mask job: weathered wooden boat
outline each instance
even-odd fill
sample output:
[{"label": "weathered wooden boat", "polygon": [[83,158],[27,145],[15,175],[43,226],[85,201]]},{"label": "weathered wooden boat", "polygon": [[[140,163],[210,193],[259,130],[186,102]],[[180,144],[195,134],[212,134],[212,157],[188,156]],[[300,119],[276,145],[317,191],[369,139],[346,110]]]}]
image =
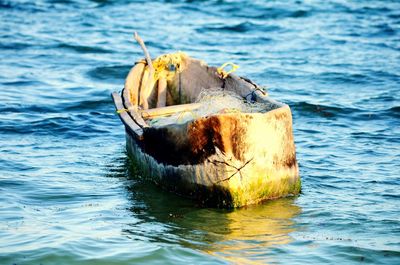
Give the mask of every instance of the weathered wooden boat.
[{"label": "weathered wooden boat", "polygon": [[[299,194],[301,187],[292,129],[292,118],[290,108],[286,105],[270,98],[265,91],[249,80],[235,75],[218,68],[209,66],[202,61],[190,57],[182,52],[161,56],[151,61],[142,60],[136,63],[127,76],[124,88],[120,94],[115,92],[112,96],[117,110],[126,130],[126,142],[128,154],[138,171],[140,176],[153,182],[170,191],[196,200],[202,205],[218,207],[240,207],[270,199]],[[231,98],[232,94],[251,107],[245,110],[231,108],[222,104],[219,109],[213,110],[212,105],[218,103],[222,97]],[[207,91],[218,91],[218,98],[209,105],[198,99],[200,94],[207,94]],[[204,107],[207,113],[196,113]],[[251,105],[258,105],[253,110]]]}]

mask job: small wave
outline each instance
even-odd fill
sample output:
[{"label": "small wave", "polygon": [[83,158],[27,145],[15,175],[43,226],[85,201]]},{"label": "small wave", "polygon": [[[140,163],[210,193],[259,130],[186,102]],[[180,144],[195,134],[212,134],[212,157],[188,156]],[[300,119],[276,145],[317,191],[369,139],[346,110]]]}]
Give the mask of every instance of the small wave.
[{"label": "small wave", "polygon": [[12,9],[14,7],[10,2],[0,1],[0,8],[3,9]]},{"label": "small wave", "polygon": [[400,113],[398,107],[392,107],[394,108],[390,108],[377,112],[376,115],[375,119],[379,119],[383,120],[386,119],[393,122],[392,125],[397,127],[400,126]]},{"label": "small wave", "polygon": [[107,98],[102,99],[98,99],[100,100],[93,99],[70,103],[64,105],[63,108],[66,111],[80,111],[93,110],[97,110],[103,107],[108,107],[110,106],[112,102],[111,98]]},{"label": "small wave", "polygon": [[57,110],[52,107],[48,106],[38,105],[33,105],[13,104],[5,104],[4,106],[0,106],[0,112],[5,114],[8,113],[50,113],[57,112]]},{"label": "small wave", "polygon": [[72,4],[75,2],[72,0],[52,0],[51,2],[55,4]]},{"label": "small wave", "polygon": [[385,193],[387,194],[383,194],[382,197],[393,199],[400,199],[400,195],[398,194],[391,194]]},{"label": "small wave", "polygon": [[29,1],[25,2],[18,3],[17,1],[0,1],[0,9],[7,9],[19,11],[31,12],[33,13],[40,12],[44,12],[46,11],[44,7],[40,7],[39,5]]},{"label": "small wave", "polygon": [[[87,114],[63,115],[59,115],[51,117],[47,117],[34,120],[28,122],[20,123],[20,124],[13,121],[3,121],[1,124],[2,132],[8,134],[19,134],[24,135],[28,134],[41,135],[58,135],[56,136],[64,135],[65,137],[76,138],[86,138],[101,133],[109,133],[112,127],[110,123],[117,122],[117,120],[113,118],[113,113],[100,114],[104,117],[99,118],[98,114],[93,115],[93,113],[85,113]],[[99,119],[101,119],[102,123],[99,123]]]},{"label": "small wave", "polygon": [[68,130],[69,126],[73,120],[71,117],[54,117],[50,118],[45,118],[40,120],[36,120],[29,122],[26,124],[19,126],[11,126],[11,128],[8,126],[4,126],[4,130],[11,129],[8,131],[13,132],[18,132],[24,134],[24,133],[47,132],[55,132],[53,133],[69,131]]},{"label": "small wave", "polygon": [[79,53],[112,53],[112,51],[98,47],[87,46],[81,45],[75,45],[64,43],[61,44],[57,45],[56,44],[55,48],[65,49],[72,50]]},{"label": "small wave", "polygon": [[247,23],[241,23],[234,25],[230,26],[222,25],[217,25],[204,27],[197,29],[198,32],[203,33],[210,31],[225,32],[239,32],[243,33],[248,31],[251,30]]},{"label": "small wave", "polygon": [[376,31],[369,34],[368,36],[371,37],[387,37],[394,36],[398,33],[397,32],[394,28],[389,25],[385,23],[384,24],[380,24],[374,27],[377,29]]},{"label": "small wave", "polygon": [[358,111],[357,109],[341,107],[328,106],[319,104],[314,104],[302,101],[301,102],[291,103],[290,102],[290,107],[294,109],[294,111],[306,114],[310,114],[329,118],[334,117],[340,115],[344,115],[353,114]]},{"label": "small wave", "polygon": [[374,249],[373,246],[369,247],[365,247],[354,245],[355,246],[349,245],[335,245],[335,256],[346,259],[350,262],[350,261],[354,261],[370,263],[375,263],[371,261],[379,261],[380,264],[395,264],[398,259],[400,258],[400,251],[392,250],[386,250]]},{"label": "small wave", "polygon": [[329,83],[358,84],[369,84],[375,81],[375,80],[371,78],[371,76],[360,73],[356,73],[334,72],[323,72],[323,73],[316,75],[315,78]]},{"label": "small wave", "polygon": [[359,139],[378,140],[389,141],[392,143],[400,142],[400,137],[394,137],[394,136],[384,132],[385,131],[366,132],[361,132],[352,132],[351,135],[354,139]]},{"label": "small wave", "polygon": [[387,110],[389,112],[400,114],[400,106],[394,106],[396,107],[392,107]]},{"label": "small wave", "polygon": [[396,179],[392,179],[376,180],[375,179],[373,180],[366,181],[366,183],[371,184],[377,185],[375,184],[382,185],[386,185],[391,186],[391,185],[395,186],[400,184],[400,180]]},{"label": "small wave", "polygon": [[384,119],[389,117],[394,118],[400,118],[400,106],[392,106],[394,107],[389,107],[389,108],[377,111],[374,113],[376,117],[376,118],[380,118]]},{"label": "small wave", "polygon": [[150,49],[153,48],[157,48],[161,50],[167,50],[172,49],[174,48],[172,44],[170,42],[166,41],[157,41],[159,42],[149,40],[147,41],[146,42],[146,47],[147,45]]},{"label": "small wave", "polygon": [[26,43],[16,42],[2,42],[4,41],[0,42],[0,50],[22,50],[31,47],[31,45]]},{"label": "small wave", "polygon": [[[202,0],[198,1],[202,4],[198,5],[181,5],[177,8],[183,12],[187,13],[190,12],[202,13],[208,6],[206,6],[204,5],[206,1],[200,1]],[[192,3],[189,1],[183,1],[186,3]]]},{"label": "small wave", "polygon": [[114,80],[120,84],[122,79],[123,80],[131,68],[133,66],[129,65],[116,65],[112,66],[96,67],[95,69],[88,71],[88,75],[92,78],[100,80],[110,80],[110,79]]},{"label": "small wave", "polygon": [[91,98],[87,100],[81,100],[76,102],[70,101],[64,103],[50,104],[43,105],[33,104],[5,104],[4,106],[0,106],[0,112],[5,114],[8,113],[28,113],[32,114],[37,113],[51,113],[76,112],[85,113],[88,111],[97,111],[106,108],[108,109],[111,105],[111,98],[106,98],[97,99],[95,98]]},{"label": "small wave", "polygon": [[[11,187],[11,188],[15,187],[17,188],[21,187],[25,185],[25,183],[19,180],[6,179],[2,179],[0,183],[0,186],[7,189]],[[0,165],[2,163],[1,159],[0,161]]]},{"label": "small wave", "polygon": [[311,16],[312,12],[313,11],[307,10],[289,10],[277,8],[267,8],[263,10],[262,9],[262,14],[255,17],[257,19],[264,19],[262,20],[269,19],[273,19],[273,20],[289,18],[302,18]]},{"label": "small wave", "polygon": [[17,80],[19,81],[14,81],[4,82],[0,83],[3,85],[10,86],[26,87],[39,86],[46,86],[48,85],[44,82],[43,82],[36,80]]},{"label": "small wave", "polygon": [[313,10],[307,7],[290,7],[286,6],[258,4],[254,2],[250,2],[246,4],[240,3],[219,4],[218,3],[216,7],[220,14],[226,14],[230,17],[233,16],[235,17],[256,19],[265,21],[266,20],[276,20],[290,18],[302,18],[311,16],[313,14]]},{"label": "small wave", "polygon": [[[0,159],[0,164],[2,168],[8,168],[13,170],[14,171],[21,171],[19,172],[28,171],[33,171],[38,169],[28,164],[23,162],[13,161],[10,160],[10,161]],[[5,182],[2,181],[0,186],[14,185],[15,186],[23,185],[23,183],[15,181]],[[4,152],[3,154],[7,155],[7,152],[5,151],[1,151]]]},{"label": "small wave", "polygon": [[300,102],[288,102],[289,106],[296,112],[300,114],[307,115],[318,116],[327,118],[342,117],[346,117],[350,119],[362,120],[366,121],[379,120],[385,120],[389,117],[390,118],[400,118],[400,106],[391,107],[386,109],[376,110],[370,110],[357,108],[343,107],[332,106],[320,104],[315,104],[307,102],[302,101]]},{"label": "small wave", "polygon": [[247,22],[237,24],[233,25],[222,25],[220,24],[208,26],[200,28],[197,29],[198,32],[203,33],[210,31],[214,32],[232,32],[245,33],[251,31],[255,31],[259,30],[264,32],[275,31],[282,29],[278,26],[272,26],[258,25],[253,23]]},{"label": "small wave", "polygon": [[400,13],[393,13],[395,14],[391,14],[387,17],[394,19],[400,19]]}]

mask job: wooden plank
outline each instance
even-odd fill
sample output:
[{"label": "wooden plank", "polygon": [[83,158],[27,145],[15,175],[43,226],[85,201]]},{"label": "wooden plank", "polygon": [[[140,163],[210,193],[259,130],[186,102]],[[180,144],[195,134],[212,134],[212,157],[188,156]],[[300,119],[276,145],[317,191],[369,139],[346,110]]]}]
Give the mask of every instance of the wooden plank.
[{"label": "wooden plank", "polygon": [[165,107],[166,105],[167,85],[167,81],[165,77],[160,77],[158,81],[158,87],[157,104],[157,108],[161,107]]},{"label": "wooden plank", "polygon": [[138,107],[131,104],[129,92],[125,87],[122,92],[122,100],[123,104],[128,111],[129,114],[136,123],[142,128],[149,127],[149,125],[143,120],[142,116],[138,113],[137,108]]},{"label": "wooden plank", "polygon": [[[144,67],[145,67],[144,63],[137,63],[130,71],[126,78],[124,87],[124,91],[128,91],[130,95],[129,99],[132,104],[136,106],[140,105],[139,98],[139,92],[142,81],[142,75],[144,71]],[[127,99],[124,95],[123,98]]]},{"label": "wooden plank", "polygon": [[191,111],[196,109],[200,107],[202,105],[199,103],[192,103],[188,104],[183,104],[170,106],[157,108],[149,109],[145,110],[141,110],[140,113],[142,117],[146,119],[155,117],[160,116],[164,116],[173,114],[177,112]]},{"label": "wooden plank", "polygon": [[134,121],[125,110],[122,100],[121,96],[116,92],[112,92],[112,98],[114,102],[117,111],[121,120],[125,126],[126,130],[132,133],[137,139],[142,140],[143,138],[143,129],[136,123]]}]

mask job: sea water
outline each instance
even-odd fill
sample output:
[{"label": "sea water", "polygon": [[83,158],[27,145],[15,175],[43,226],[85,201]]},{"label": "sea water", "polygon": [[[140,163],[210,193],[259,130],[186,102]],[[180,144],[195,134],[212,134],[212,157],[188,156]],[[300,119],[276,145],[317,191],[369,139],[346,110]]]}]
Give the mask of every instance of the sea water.
[{"label": "sea water", "polygon": [[[250,1],[237,0],[179,1],[0,0],[0,264],[232,264],[400,264],[400,3],[396,1],[363,0],[357,1],[328,0]],[[144,55],[131,36],[138,31],[153,56],[181,50],[214,66],[232,61],[240,66],[236,73],[268,88],[269,96],[290,105],[293,115],[293,127],[302,184],[302,195],[234,210],[204,208],[143,181],[131,170],[125,149],[124,128],[115,112],[109,93],[122,89],[125,77],[133,63]]]}]

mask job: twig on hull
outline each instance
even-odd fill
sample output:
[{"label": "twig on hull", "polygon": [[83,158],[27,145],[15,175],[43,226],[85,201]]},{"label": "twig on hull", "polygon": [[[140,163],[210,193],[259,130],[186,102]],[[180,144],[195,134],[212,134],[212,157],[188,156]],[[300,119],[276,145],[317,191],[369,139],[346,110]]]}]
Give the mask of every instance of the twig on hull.
[{"label": "twig on hull", "polygon": [[215,183],[218,183],[229,180],[233,177],[238,173],[239,173],[241,179],[243,178],[241,170],[254,159],[254,157],[245,162],[242,166],[238,167],[232,165],[224,161],[209,161],[214,164],[218,163],[222,163],[225,164],[230,167],[235,169],[236,170],[231,176],[221,180],[220,180]]}]

